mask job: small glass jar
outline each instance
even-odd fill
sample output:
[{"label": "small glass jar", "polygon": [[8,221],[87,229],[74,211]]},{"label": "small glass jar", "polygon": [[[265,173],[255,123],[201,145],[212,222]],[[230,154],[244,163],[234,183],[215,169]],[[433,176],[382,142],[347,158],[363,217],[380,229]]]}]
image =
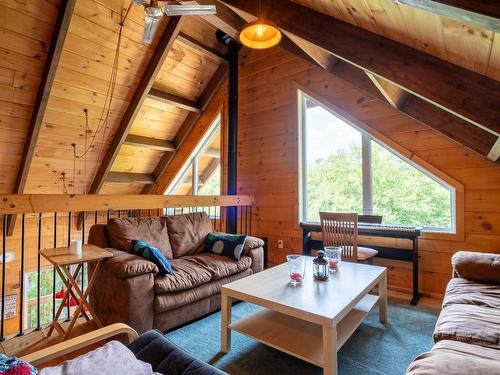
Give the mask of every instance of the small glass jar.
[{"label": "small glass jar", "polygon": [[287,260],[289,271],[290,279],[290,283],[292,286],[296,286],[300,284],[303,280],[305,271],[305,257],[298,255],[288,255]]},{"label": "small glass jar", "polygon": [[326,253],[321,250],[317,252],[317,257],[313,259],[313,278],[317,280],[323,281],[327,280],[329,276],[328,265],[328,261],[326,258]]},{"label": "small glass jar", "polygon": [[337,272],[340,266],[342,254],[342,247],[328,246],[324,248],[327,256],[328,260],[329,271],[332,273]]}]

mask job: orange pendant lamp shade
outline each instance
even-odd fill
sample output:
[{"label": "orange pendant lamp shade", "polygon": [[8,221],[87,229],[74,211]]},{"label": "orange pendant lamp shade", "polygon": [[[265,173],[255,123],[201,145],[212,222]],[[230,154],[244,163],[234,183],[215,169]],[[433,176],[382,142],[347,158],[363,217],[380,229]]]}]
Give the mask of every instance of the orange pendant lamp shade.
[{"label": "orange pendant lamp shade", "polygon": [[243,45],[250,48],[257,49],[264,49],[272,47],[276,45],[280,42],[281,38],[281,33],[278,28],[271,23],[262,19],[259,19],[246,25],[246,27],[241,31],[240,36],[240,40]]}]

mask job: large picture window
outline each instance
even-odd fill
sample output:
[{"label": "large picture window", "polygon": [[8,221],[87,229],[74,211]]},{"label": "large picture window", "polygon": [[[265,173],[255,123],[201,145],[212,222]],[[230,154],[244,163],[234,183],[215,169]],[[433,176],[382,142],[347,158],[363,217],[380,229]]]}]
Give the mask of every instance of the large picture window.
[{"label": "large picture window", "polygon": [[377,141],[320,104],[312,98],[301,92],[299,95],[301,107],[300,131],[301,163],[301,220],[308,222],[319,222],[319,211],[354,212],[371,215],[382,215],[384,224],[420,226],[428,230],[454,232],[454,189],[442,181],[423,170]]}]

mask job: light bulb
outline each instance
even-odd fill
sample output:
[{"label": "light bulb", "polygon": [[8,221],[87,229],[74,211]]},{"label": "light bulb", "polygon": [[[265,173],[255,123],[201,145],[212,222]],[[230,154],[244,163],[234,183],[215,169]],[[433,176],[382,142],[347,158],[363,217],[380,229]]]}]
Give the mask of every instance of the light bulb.
[{"label": "light bulb", "polygon": [[266,26],[264,25],[257,25],[255,29],[256,34],[258,37],[262,37],[264,34],[266,30]]}]

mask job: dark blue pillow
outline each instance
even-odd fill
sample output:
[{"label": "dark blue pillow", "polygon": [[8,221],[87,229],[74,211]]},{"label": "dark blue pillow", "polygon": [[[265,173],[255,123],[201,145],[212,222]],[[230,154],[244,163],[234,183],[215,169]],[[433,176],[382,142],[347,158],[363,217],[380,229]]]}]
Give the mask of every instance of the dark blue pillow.
[{"label": "dark blue pillow", "polygon": [[173,272],[170,264],[166,257],[156,248],[141,240],[132,240],[132,249],[133,253],[146,259],[154,263],[158,267],[160,275],[173,274]]},{"label": "dark blue pillow", "polygon": [[212,253],[225,256],[233,259],[239,261],[243,250],[245,241],[246,239],[246,235],[227,234],[215,233],[210,233],[207,237],[205,245],[205,252]]}]

